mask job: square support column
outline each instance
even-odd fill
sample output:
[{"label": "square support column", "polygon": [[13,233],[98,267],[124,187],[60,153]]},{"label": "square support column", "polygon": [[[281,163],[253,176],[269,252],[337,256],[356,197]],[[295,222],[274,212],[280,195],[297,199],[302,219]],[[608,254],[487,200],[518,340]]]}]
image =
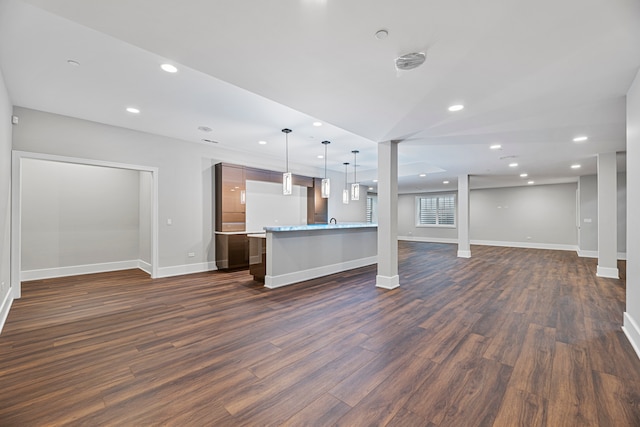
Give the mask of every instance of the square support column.
[{"label": "square support column", "polygon": [[376,286],[385,289],[393,289],[399,287],[398,262],[398,243],[397,236],[398,214],[398,194],[397,190],[398,174],[398,163],[397,158],[398,142],[394,141],[378,143],[378,254],[378,269],[376,279]]},{"label": "square support column", "polygon": [[617,266],[617,173],[616,152],[608,153],[598,154],[598,172],[597,176],[598,208],[598,257],[597,276],[611,278],[619,278],[619,272]]},{"label": "square support column", "polygon": [[458,249],[457,256],[463,258],[471,258],[470,241],[470,236],[469,229],[470,225],[469,216],[470,212],[469,195],[469,175],[460,175],[458,178],[458,217],[457,221],[458,235]]}]

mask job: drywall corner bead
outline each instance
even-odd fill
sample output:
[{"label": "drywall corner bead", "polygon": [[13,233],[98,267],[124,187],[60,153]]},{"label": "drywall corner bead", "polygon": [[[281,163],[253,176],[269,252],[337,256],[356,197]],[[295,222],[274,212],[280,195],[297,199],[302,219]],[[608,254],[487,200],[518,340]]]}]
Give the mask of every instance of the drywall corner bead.
[{"label": "drywall corner bead", "polygon": [[18,125],[19,123],[19,117],[14,115],[12,115],[11,118],[11,123],[14,125]]}]

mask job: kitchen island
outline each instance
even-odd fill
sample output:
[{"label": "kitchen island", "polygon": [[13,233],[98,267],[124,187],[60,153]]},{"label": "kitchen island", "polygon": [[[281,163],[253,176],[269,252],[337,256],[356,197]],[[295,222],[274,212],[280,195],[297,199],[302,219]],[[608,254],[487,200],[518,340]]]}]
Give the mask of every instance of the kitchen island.
[{"label": "kitchen island", "polygon": [[323,224],[265,227],[266,244],[265,269],[264,283],[266,288],[276,288],[335,273],[377,263],[377,224],[363,223],[343,223],[341,224]]}]

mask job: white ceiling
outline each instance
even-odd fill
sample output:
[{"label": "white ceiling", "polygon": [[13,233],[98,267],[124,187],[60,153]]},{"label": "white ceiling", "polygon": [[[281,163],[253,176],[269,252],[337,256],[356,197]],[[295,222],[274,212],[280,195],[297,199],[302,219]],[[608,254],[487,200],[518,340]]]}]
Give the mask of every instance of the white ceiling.
[{"label": "white ceiling", "polygon": [[[377,160],[377,142],[400,139],[399,154],[400,191],[455,189],[458,174],[472,174],[472,188],[524,184],[531,178],[538,184],[575,181],[579,175],[596,173],[596,155],[600,152],[626,152],[625,94],[640,66],[640,2],[636,0],[540,0],[534,3],[509,0],[393,0],[246,0],[242,1],[202,0],[0,0],[0,63],[13,103],[17,105],[197,142],[204,138],[217,141],[217,146],[275,158],[284,157],[283,127],[291,127],[290,158],[293,167],[323,167],[321,140],[329,140],[329,168],[343,172],[342,162],[354,160],[351,151],[358,148],[361,181],[374,179]],[[413,71],[397,71],[394,66],[396,56],[416,51],[426,52],[427,62]],[[175,64],[180,70],[174,76],[158,69],[164,61]],[[466,109],[452,114],[446,107],[460,102]],[[387,29],[389,36],[381,41],[373,36],[378,29]],[[143,111],[134,116],[123,109],[133,104]],[[573,143],[573,137],[588,134],[587,142]],[[488,149],[494,142],[502,145],[501,151]],[[569,168],[574,162],[583,165],[578,171]],[[198,131],[198,126],[210,126],[211,132]],[[311,126],[316,119],[325,123],[322,127]],[[526,180],[517,176],[524,171],[530,175]],[[520,163],[516,169],[507,166],[513,161]],[[68,65],[69,58],[81,65]]]}]

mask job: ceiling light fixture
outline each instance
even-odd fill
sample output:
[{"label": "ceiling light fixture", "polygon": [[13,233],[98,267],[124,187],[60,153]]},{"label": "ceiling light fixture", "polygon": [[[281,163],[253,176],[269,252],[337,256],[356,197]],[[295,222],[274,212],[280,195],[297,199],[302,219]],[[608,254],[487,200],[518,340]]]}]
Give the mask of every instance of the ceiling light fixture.
[{"label": "ceiling light fixture", "polygon": [[258,141],[258,144],[261,145],[266,145],[267,143],[267,141],[263,140]]},{"label": "ceiling light fixture", "polygon": [[288,136],[293,130],[286,128],[281,131],[285,133],[286,147],[285,145],[286,153],[286,171],[283,175],[283,195],[292,195],[292,175],[289,170],[288,161]]},{"label": "ceiling light fixture", "polygon": [[212,130],[212,128],[205,126],[199,126],[198,129],[199,130],[203,132],[211,132]]},{"label": "ceiling light fixture", "polygon": [[166,63],[161,65],[161,69],[168,73],[176,73],[178,70],[175,66],[171,64]]},{"label": "ceiling light fixture", "polygon": [[442,184],[449,184],[450,182],[446,180],[442,182],[444,183]]},{"label": "ceiling light fixture", "polygon": [[583,142],[588,140],[588,137],[586,136],[580,136],[573,138],[573,141],[576,142]]},{"label": "ceiling light fixture", "polygon": [[535,181],[531,180],[526,183],[529,185],[531,185],[535,183]]},{"label": "ceiling light fixture", "polygon": [[423,173],[419,174],[419,177],[426,177],[427,176],[426,173]]},{"label": "ceiling light fixture", "polygon": [[139,114],[140,112],[141,111],[137,108],[133,107],[128,107],[127,106],[126,111],[133,114]]},{"label": "ceiling light fixture", "polygon": [[378,182],[378,179],[373,179],[373,182],[376,183]]},{"label": "ceiling light fixture", "polygon": [[513,168],[518,166],[518,163],[514,162],[512,164],[511,162],[508,166]]},{"label": "ceiling light fixture", "polygon": [[495,144],[488,147],[492,150],[497,150],[502,148],[503,147],[499,144]]},{"label": "ceiling light fixture", "polygon": [[320,127],[322,126],[322,122],[316,121],[317,122],[313,122],[313,126],[316,127]]},{"label": "ceiling light fixture", "polygon": [[453,112],[455,112],[460,111],[464,109],[464,105],[460,104],[455,104],[457,105],[450,105],[452,106],[448,107],[448,111]]},{"label": "ceiling light fixture", "polygon": [[528,174],[526,173],[522,173],[521,172],[520,177],[524,178],[528,177]]},{"label": "ceiling light fixture", "polygon": [[571,165],[572,170],[573,169],[577,169],[581,168],[581,165],[579,164],[575,164]]},{"label": "ceiling light fixture", "polygon": [[344,162],[343,164],[345,167],[345,181],[342,198],[343,204],[349,204],[349,193],[347,179],[348,169],[349,162]]},{"label": "ceiling light fixture", "polygon": [[356,170],[357,166],[357,154],[360,152],[357,150],[351,150],[354,155],[354,182],[352,183],[351,190],[351,199],[355,201],[359,201],[360,185],[357,180],[357,174]]},{"label": "ceiling light fixture", "polygon": [[414,69],[418,67],[424,63],[426,59],[426,54],[422,52],[416,52],[403,55],[395,59],[395,65],[397,70],[401,70],[405,71]]},{"label": "ceiling light fixture", "polygon": [[325,162],[324,167],[324,177],[321,182],[321,198],[330,198],[330,180],[327,176],[327,149],[330,142],[325,140],[321,142],[324,146],[325,150],[324,158]]}]

